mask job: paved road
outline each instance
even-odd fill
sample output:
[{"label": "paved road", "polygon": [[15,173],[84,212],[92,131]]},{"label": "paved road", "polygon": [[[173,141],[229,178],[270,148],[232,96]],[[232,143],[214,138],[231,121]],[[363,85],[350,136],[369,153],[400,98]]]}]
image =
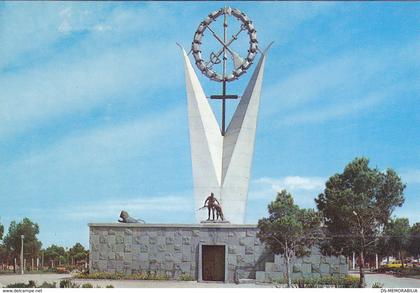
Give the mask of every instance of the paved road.
[{"label": "paved road", "polygon": [[[95,286],[105,287],[107,285],[112,285],[116,288],[214,288],[218,287],[231,288],[263,288],[274,287],[273,285],[267,284],[244,284],[212,283],[198,283],[194,281],[189,282],[183,281],[160,281],[114,280],[95,280],[75,279],[74,282],[78,284],[89,283]],[[49,282],[56,282],[58,286],[61,279],[71,278],[71,274],[27,274],[23,275],[0,275],[0,287],[3,287],[9,284],[16,283],[26,283],[30,280],[34,280],[38,285],[43,283],[44,281]]]},{"label": "paved road", "polygon": [[112,284],[116,288],[272,288],[276,286],[269,284],[242,284],[211,282],[203,283],[199,283],[195,281],[151,281],[121,280],[82,280],[78,279],[80,280],[75,280],[76,283],[81,284],[86,283],[90,283],[95,286],[100,285],[98,286],[104,287],[107,285]]},{"label": "paved road", "polygon": [[[386,274],[376,274],[368,273],[366,274],[365,275],[366,279],[367,287],[371,287],[373,283],[377,282],[382,283],[384,288],[420,288],[420,279],[406,278],[402,278],[396,277],[392,275]],[[359,275],[355,273],[351,273],[352,275],[356,275],[358,276]]]},{"label": "paved road", "polygon": [[57,285],[58,284],[60,280],[65,278],[69,278],[72,276],[69,274],[52,274],[46,273],[44,274],[26,274],[22,275],[18,274],[10,274],[0,275],[0,287],[3,287],[9,284],[18,283],[26,283],[30,280],[34,280],[37,284],[41,284],[45,281],[50,283],[53,282],[57,282]]},{"label": "paved road", "polygon": [[[125,280],[91,280],[77,279],[73,281],[79,284],[90,283],[95,286],[99,286],[104,287],[110,284],[117,288],[214,288],[218,287],[231,288],[261,288],[274,287],[273,285],[267,284],[238,284],[240,285],[224,283],[198,283],[194,281],[190,282],[172,281],[147,281]],[[383,283],[385,288],[420,288],[420,279],[404,278],[398,278],[391,275],[381,274],[372,274],[368,273],[366,276],[366,281],[369,288],[375,282]],[[61,280],[67,278],[71,278],[71,274],[26,274],[24,275],[0,275],[0,287],[3,287],[9,284],[22,282],[26,283],[30,280],[34,280],[38,284],[42,284],[44,281],[49,282],[57,282],[57,286]]]}]

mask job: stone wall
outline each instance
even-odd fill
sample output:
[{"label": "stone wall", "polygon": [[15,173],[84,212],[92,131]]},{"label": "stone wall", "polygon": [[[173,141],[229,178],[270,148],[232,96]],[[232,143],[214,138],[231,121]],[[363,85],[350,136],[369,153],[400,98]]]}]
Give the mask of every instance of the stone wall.
[{"label": "stone wall", "polygon": [[[292,259],[290,263],[291,279],[295,279],[303,277],[317,277],[334,275],[332,276],[347,275],[348,273],[348,265],[345,256],[323,256],[317,246],[312,247],[310,255],[304,257]],[[256,280],[260,282],[269,282],[285,278],[286,269],[284,257],[275,254],[274,258],[274,262],[267,262],[265,265],[265,271],[256,271]]]},{"label": "stone wall", "polygon": [[257,229],[256,225],[207,224],[203,225],[174,225],[140,224],[89,224],[90,230],[90,272],[121,272],[127,274],[149,271],[164,273],[169,277],[176,279],[183,273],[187,274],[196,279],[200,279],[199,256],[200,245],[226,245],[227,261],[227,272],[226,281],[233,282],[238,278],[255,278],[256,269],[263,269],[265,262],[264,258],[267,253],[264,247],[256,237]]},{"label": "stone wall", "polygon": [[[128,274],[151,271],[162,273],[173,279],[177,279],[182,274],[187,274],[197,280],[201,280],[200,255],[200,246],[205,245],[225,245],[226,259],[225,277],[227,282],[234,282],[240,279],[250,278],[262,282],[266,282],[283,277],[285,271],[283,259],[278,256],[273,256],[258,239],[256,235],[258,230],[256,225],[209,224],[197,225],[191,225],[135,224],[89,224],[90,230],[90,272],[118,272]],[[322,256],[318,249],[313,249],[310,256],[293,260],[292,265],[292,277],[347,274],[347,266],[344,257],[334,257]]]}]

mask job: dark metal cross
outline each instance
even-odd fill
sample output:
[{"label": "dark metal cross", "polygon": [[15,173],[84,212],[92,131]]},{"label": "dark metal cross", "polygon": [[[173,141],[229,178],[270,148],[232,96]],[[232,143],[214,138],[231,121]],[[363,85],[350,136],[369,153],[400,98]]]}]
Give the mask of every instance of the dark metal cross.
[{"label": "dark metal cross", "polygon": [[224,29],[223,42],[220,39],[210,27],[207,28],[212,32],[214,37],[223,45],[223,49],[218,53],[213,55],[218,59],[223,51],[223,74],[222,91],[222,95],[214,95],[210,96],[210,99],[217,99],[222,100],[221,127],[221,133],[223,137],[225,135],[226,121],[225,122],[226,116],[226,99],[235,99],[240,98],[236,95],[226,95],[226,70],[227,56],[226,51],[229,51],[229,53],[233,54],[228,47],[236,39],[239,34],[243,29],[241,26],[241,30],[233,36],[233,38],[226,44],[227,28],[228,27],[227,20],[227,16],[225,12],[224,17],[224,21],[223,25]]},{"label": "dark metal cross", "polygon": [[226,107],[226,99],[236,99],[240,97],[237,95],[226,95],[226,82],[227,81],[223,80],[223,86],[222,95],[214,95],[210,96],[210,99],[221,99],[222,101],[222,110],[221,133],[223,137],[225,134],[225,125]]}]

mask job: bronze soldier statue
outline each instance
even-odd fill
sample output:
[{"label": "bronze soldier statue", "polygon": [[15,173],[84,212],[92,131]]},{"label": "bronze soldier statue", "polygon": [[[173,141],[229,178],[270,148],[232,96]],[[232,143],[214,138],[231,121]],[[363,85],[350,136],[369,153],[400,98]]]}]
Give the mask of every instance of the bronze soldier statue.
[{"label": "bronze soldier statue", "polygon": [[204,203],[204,205],[205,207],[207,203],[208,213],[208,217],[207,221],[211,220],[210,219],[210,215],[212,212],[212,219],[214,222],[215,218],[215,212],[216,204],[219,208],[220,207],[220,203],[218,201],[214,196],[213,192],[212,191],[209,197],[208,196]]}]

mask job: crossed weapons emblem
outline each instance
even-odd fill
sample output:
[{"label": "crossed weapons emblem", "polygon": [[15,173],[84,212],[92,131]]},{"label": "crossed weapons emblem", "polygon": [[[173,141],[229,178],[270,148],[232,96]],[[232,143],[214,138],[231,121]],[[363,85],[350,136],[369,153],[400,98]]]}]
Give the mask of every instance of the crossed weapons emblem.
[{"label": "crossed weapons emblem", "polygon": [[222,61],[220,58],[225,49],[230,54],[235,66],[235,69],[240,67],[241,66],[243,62],[243,58],[241,58],[239,54],[230,49],[229,47],[233,42],[233,41],[237,40],[238,36],[242,31],[246,29],[244,25],[242,24],[240,29],[237,33],[233,35],[231,39],[225,44],[217,34],[209,27],[208,28],[211,32],[215,38],[223,47],[217,53],[213,52],[211,52],[209,61],[205,63],[208,68],[212,69],[212,68],[214,64],[218,64]]},{"label": "crossed weapons emblem", "polygon": [[[256,36],[256,31],[252,23],[246,15],[238,9],[228,7],[226,8],[222,8],[211,13],[201,22],[194,36],[191,49],[197,66],[202,73],[212,80],[220,82],[228,82],[238,79],[251,65],[258,51],[258,42]],[[205,61],[202,57],[202,52],[201,48],[203,35],[207,29],[222,47],[219,51],[210,53],[209,60]],[[246,57],[242,57],[231,48],[232,43],[238,39],[238,36],[244,31],[248,31],[249,43],[248,53]],[[238,20],[241,23],[239,31],[233,34],[229,41],[227,39],[228,21],[228,16],[232,16]],[[223,38],[218,36],[216,32],[209,26],[220,17],[224,17],[223,28],[224,29]],[[229,75],[226,71],[227,67],[227,55],[229,55],[233,63],[233,71]],[[221,62],[223,66],[223,72],[219,73],[214,70],[214,65],[220,64]]]}]

